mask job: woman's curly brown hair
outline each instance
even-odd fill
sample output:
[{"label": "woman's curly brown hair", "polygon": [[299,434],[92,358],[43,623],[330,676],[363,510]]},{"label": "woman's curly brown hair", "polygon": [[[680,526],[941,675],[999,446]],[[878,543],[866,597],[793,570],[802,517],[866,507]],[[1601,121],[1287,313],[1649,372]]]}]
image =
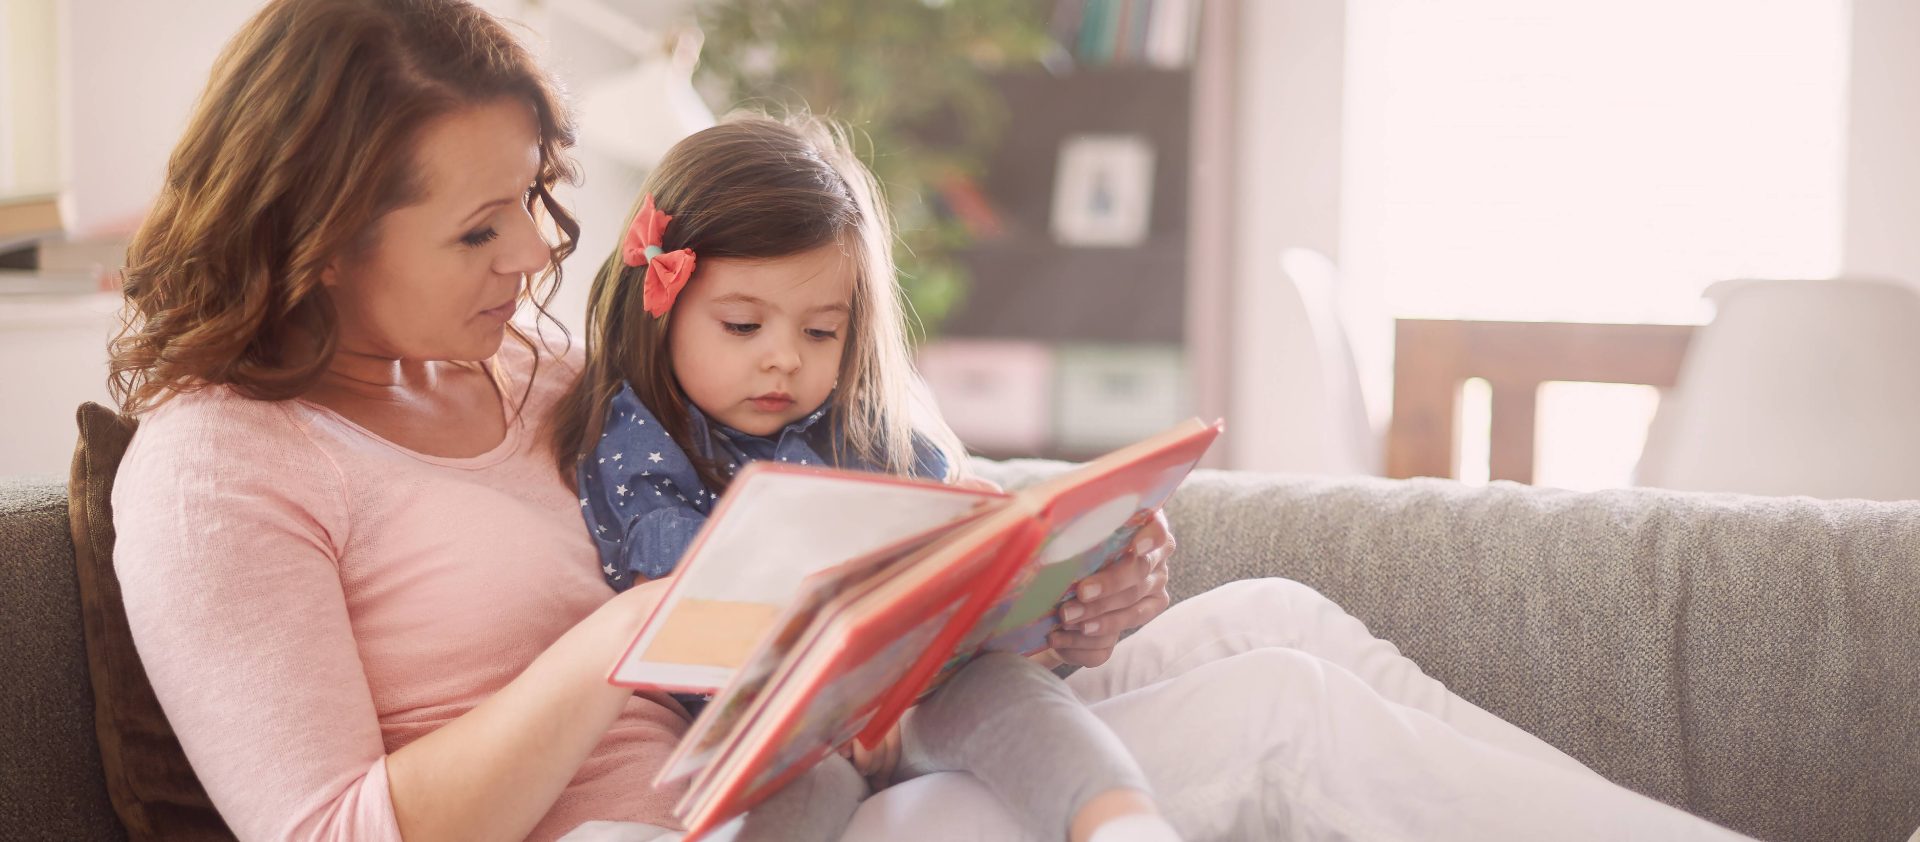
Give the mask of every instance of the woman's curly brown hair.
[{"label": "woman's curly brown hair", "polygon": [[[163,188],[131,244],[123,277],[126,302],[121,330],[110,346],[110,387],[123,412],[137,415],[179,392],[221,383],[255,399],[288,399],[306,392],[328,367],[335,349],[337,316],[320,278],[327,263],[355,247],[384,213],[418,199],[423,190],[412,148],[424,125],[437,117],[505,97],[524,99],[538,112],[541,166],[526,206],[553,223],[552,262],[526,293],[543,315],[559,283],[560,263],[573,249],[579,226],[549,191],[557,182],[575,180],[572,126],[554,84],[524,47],[494,17],[462,0],[274,0],[228,44],[169,164]],[[515,338],[539,350],[533,339],[514,331]]]}]

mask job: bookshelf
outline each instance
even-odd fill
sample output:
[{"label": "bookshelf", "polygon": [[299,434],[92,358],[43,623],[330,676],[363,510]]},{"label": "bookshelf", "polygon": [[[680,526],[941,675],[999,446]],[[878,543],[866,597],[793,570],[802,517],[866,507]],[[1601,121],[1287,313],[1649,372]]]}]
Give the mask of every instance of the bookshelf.
[{"label": "bookshelf", "polygon": [[[921,355],[921,366],[945,415],[973,452],[992,458],[1035,457],[1082,460],[1151,434],[1189,415],[1223,415],[1213,390],[1195,379],[1197,365],[1214,366],[1213,338],[1191,303],[1212,307],[1219,296],[1195,295],[1194,270],[1208,260],[1195,253],[1194,219],[1208,215],[1195,201],[1214,206],[1223,200],[1195,166],[1215,139],[1206,129],[1212,87],[1221,85],[1223,57],[1208,54],[1222,38],[1214,5],[1178,0],[1060,0],[1052,9],[1051,30],[1063,53],[1041,69],[1000,73],[993,80],[1012,117],[976,188],[989,218],[969,222],[976,239],[958,256],[970,275],[967,292]],[[1104,145],[1108,154],[1085,179],[1075,146]],[[1076,233],[1074,215],[1094,217],[1089,236]],[[1131,227],[1122,218],[1143,211]]]},{"label": "bookshelf", "polygon": [[[977,240],[962,255],[971,277],[967,295],[949,316],[945,332],[972,337],[1129,342],[1136,341],[1181,342],[1183,332],[1189,142],[1190,71],[1128,66],[1089,68],[1058,76],[1043,72],[1004,75],[995,79],[1014,116],[980,186],[1001,220],[1001,235]],[[1127,245],[1080,246],[1062,242],[1053,229],[1057,202],[1072,201],[1056,191],[1064,144],[1084,135],[1143,139],[1153,154],[1145,236]]]}]

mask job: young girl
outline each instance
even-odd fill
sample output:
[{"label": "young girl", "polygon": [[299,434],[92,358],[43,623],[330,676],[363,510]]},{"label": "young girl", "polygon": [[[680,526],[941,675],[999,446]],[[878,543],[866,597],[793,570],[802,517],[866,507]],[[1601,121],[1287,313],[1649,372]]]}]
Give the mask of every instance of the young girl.
[{"label": "young girl", "polygon": [[[567,458],[577,460],[581,505],[608,581],[616,590],[670,574],[735,472],[752,459],[831,465],[968,483],[964,452],[923,396],[909,358],[888,228],[873,179],[840,138],[811,120],[734,119],[682,141],[655,168],[620,246],[600,270],[591,293],[586,368],[559,423]],[[1038,838],[1105,841],[1177,839],[1148,796],[1145,775],[1118,740],[1051,672],[1021,657],[1002,654],[979,659],[901,721],[880,752],[830,758],[748,814],[738,839],[836,840],[868,788],[862,774],[879,784],[940,770],[969,770],[1011,806]]]}]

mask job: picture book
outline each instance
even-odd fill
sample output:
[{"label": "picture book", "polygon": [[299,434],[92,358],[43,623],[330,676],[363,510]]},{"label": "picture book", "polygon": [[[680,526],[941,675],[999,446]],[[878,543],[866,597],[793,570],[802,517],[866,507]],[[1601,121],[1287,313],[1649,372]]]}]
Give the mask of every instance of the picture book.
[{"label": "picture book", "polygon": [[666,594],[608,676],[618,686],[712,695],[654,784],[691,780],[675,811],[694,840],[767,796],[851,739],[876,744],[906,710],[983,652],[1042,652],[1075,583],[1120,558],[1218,436],[1222,425],[1193,420],[1028,487],[999,493],[874,473],[760,462],[741,470],[685,555]]}]

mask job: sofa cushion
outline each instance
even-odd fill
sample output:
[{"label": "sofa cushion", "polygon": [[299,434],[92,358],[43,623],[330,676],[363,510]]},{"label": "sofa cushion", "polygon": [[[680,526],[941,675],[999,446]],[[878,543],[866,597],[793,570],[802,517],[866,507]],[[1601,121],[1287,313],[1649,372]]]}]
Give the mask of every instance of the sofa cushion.
[{"label": "sofa cushion", "polygon": [[125,614],[112,556],[115,538],[110,503],[115,473],[134,432],[135,422],[89,401],[77,413],[79,436],[69,484],[69,512],[89,672],[93,689],[96,731],[109,795],[130,839],[200,840],[233,838],[195,776],[156,698],[137,654]]},{"label": "sofa cushion", "polygon": [[[1920,504],[1668,492],[1642,488],[1580,493],[1497,482],[1482,488],[1449,481],[1303,477],[1198,470],[1176,494],[1167,511],[1180,548],[1170,567],[1169,587],[1176,600],[1245,576],[1285,576],[1316,587],[1462,697],[1542,738],[1620,784],[1764,840],[1905,839],[1920,818],[1920,594]],[[982,474],[1009,487],[1024,486],[1068,467],[1057,463],[1019,461],[979,465]]]}]

